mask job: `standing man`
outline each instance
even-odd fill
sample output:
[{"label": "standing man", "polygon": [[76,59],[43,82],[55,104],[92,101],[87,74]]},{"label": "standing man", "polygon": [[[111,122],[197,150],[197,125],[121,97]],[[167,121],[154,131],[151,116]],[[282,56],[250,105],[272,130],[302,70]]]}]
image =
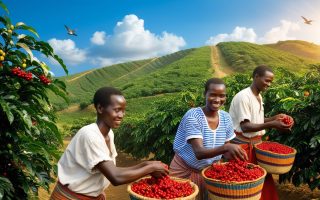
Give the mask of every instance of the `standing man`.
[{"label": "standing man", "polygon": [[[234,96],[230,106],[229,113],[232,119],[234,129],[236,134],[236,138],[232,140],[232,142],[240,145],[247,153],[249,158],[249,162],[257,164],[254,152],[253,151],[253,145],[261,142],[261,138],[265,133],[265,129],[270,128],[274,128],[283,131],[287,131],[291,128],[293,124],[287,125],[281,120],[287,115],[283,114],[279,114],[266,119],[264,115],[264,110],[261,92],[264,92],[272,83],[274,76],[272,69],[264,65],[260,65],[254,69],[252,76],[253,80],[251,86],[242,90]],[[271,174],[268,174],[263,187],[261,199],[264,200],[278,200],[278,197],[274,182]]]}]

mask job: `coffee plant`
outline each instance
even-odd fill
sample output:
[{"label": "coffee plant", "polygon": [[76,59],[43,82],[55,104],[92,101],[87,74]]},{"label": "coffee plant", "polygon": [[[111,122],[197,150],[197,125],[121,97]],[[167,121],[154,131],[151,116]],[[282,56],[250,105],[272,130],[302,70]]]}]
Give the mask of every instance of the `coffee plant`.
[{"label": "coffee plant", "polygon": [[[38,40],[38,35],[35,29],[21,22],[13,24],[8,16],[4,15],[0,18],[0,98],[0,164],[0,199],[27,199],[31,196],[37,196],[39,186],[48,190],[50,183],[54,181],[53,176],[57,171],[55,164],[60,155],[59,148],[62,143],[62,139],[55,122],[55,116],[48,95],[48,90],[67,100],[65,87],[64,83],[52,77],[48,66],[37,58],[44,56],[53,58],[61,65],[66,73],[68,73],[66,66],[63,62],[54,52],[51,46],[46,42]],[[8,15],[8,10],[4,4],[0,1],[0,5]],[[40,57],[33,57],[36,52]]]}]

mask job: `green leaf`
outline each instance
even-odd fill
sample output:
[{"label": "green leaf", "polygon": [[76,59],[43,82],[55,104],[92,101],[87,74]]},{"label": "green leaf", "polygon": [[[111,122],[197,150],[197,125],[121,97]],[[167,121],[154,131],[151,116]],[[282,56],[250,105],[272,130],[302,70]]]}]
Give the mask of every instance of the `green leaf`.
[{"label": "green leaf", "polygon": [[6,19],[6,18],[0,16],[0,22],[2,22],[6,27],[8,23]]},{"label": "green leaf", "polygon": [[33,27],[29,26],[28,26],[22,22],[18,22],[15,26],[16,29],[20,29],[27,30],[31,32],[39,38],[39,36],[35,29]]},{"label": "green leaf", "polygon": [[14,115],[13,115],[7,102],[5,102],[1,97],[0,102],[0,104],[4,112],[5,112],[10,123],[11,125],[14,119]]},{"label": "green leaf", "polygon": [[2,199],[5,193],[6,194],[10,196],[13,196],[11,195],[12,193],[13,191],[14,193],[14,189],[12,184],[8,178],[2,177],[0,175],[0,199]]},{"label": "green leaf", "polygon": [[66,65],[65,65],[63,61],[59,56],[55,55],[54,56],[53,58],[57,61],[59,62],[59,63],[63,68],[66,74],[68,74],[68,70]]},{"label": "green leaf", "polygon": [[22,112],[18,110],[15,110],[19,115],[24,122],[24,124],[28,127],[26,128],[30,129],[32,125],[32,121],[30,115],[26,112],[28,111],[23,110]]},{"label": "green leaf", "polygon": [[57,95],[61,97],[68,103],[69,103],[69,100],[65,92],[59,88],[54,85],[55,84],[50,84],[49,87],[49,89]]},{"label": "green leaf", "polygon": [[2,1],[0,1],[0,5],[2,8],[3,9],[9,14],[9,11],[6,6]]},{"label": "green leaf", "polygon": [[16,46],[22,47],[30,56],[31,60],[31,63],[34,57],[32,52],[28,46],[24,43],[18,42],[20,43],[16,43]]}]

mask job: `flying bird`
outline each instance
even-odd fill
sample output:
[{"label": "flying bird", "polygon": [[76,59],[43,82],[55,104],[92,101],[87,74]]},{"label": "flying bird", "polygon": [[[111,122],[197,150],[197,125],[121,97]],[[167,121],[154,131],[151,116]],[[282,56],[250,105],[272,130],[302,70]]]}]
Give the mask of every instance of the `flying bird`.
[{"label": "flying bird", "polygon": [[76,31],[69,28],[69,27],[65,25],[66,30],[67,28],[67,33],[70,35],[78,36],[77,35],[75,32]]},{"label": "flying bird", "polygon": [[313,22],[313,20],[308,19],[302,16],[301,16],[304,21],[305,24],[311,25],[311,22]]}]

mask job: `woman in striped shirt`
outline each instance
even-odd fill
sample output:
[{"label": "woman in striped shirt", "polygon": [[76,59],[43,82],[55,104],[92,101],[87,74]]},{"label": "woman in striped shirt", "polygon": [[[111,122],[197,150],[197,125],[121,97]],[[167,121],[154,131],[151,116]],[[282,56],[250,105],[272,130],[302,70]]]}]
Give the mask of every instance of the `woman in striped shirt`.
[{"label": "woman in striped shirt", "polygon": [[192,108],[185,114],[178,128],[173,145],[175,155],[170,165],[170,175],[182,178],[186,178],[190,179],[198,185],[200,191],[197,199],[207,199],[207,193],[204,187],[204,182],[201,176],[201,170],[215,162],[219,161],[222,155],[228,159],[247,159],[247,155],[243,149],[237,145],[229,143],[235,136],[233,129],[232,121],[230,115],[219,108],[226,102],[226,87],[223,81],[217,78],[211,78],[206,82],[204,94],[206,99],[206,105],[203,107]]}]

